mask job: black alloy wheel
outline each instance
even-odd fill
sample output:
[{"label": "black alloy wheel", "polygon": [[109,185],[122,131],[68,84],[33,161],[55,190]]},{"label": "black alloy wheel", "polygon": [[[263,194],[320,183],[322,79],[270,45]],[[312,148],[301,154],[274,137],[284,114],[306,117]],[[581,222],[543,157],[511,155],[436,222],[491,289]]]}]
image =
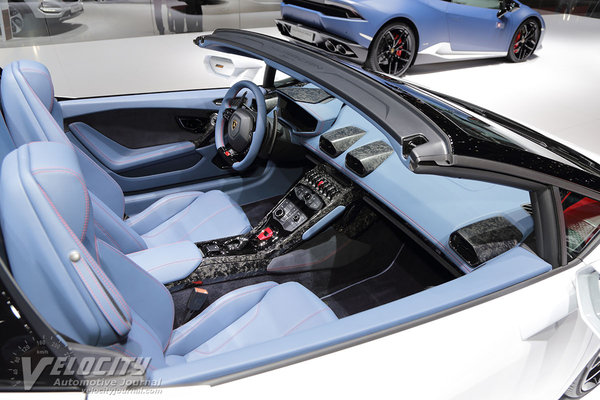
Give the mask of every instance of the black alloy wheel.
[{"label": "black alloy wheel", "polygon": [[508,53],[508,59],[512,62],[522,62],[531,57],[537,47],[541,33],[539,23],[532,19],[528,19],[522,23],[514,34]]},{"label": "black alloy wheel", "polygon": [[415,34],[409,26],[403,23],[393,23],[383,28],[377,35],[372,44],[365,64],[367,68],[380,72],[398,77],[403,75],[412,64],[416,55],[416,39]]}]

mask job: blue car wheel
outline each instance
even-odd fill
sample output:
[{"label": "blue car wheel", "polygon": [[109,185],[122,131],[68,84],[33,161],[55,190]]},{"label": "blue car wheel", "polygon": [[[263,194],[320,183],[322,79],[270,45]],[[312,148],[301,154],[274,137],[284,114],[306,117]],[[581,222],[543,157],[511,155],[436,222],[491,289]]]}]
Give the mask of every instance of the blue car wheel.
[{"label": "blue car wheel", "polygon": [[417,49],[417,42],[415,34],[409,26],[403,23],[397,22],[388,25],[381,29],[374,39],[365,63],[366,67],[373,70],[396,76],[402,76],[412,64],[416,55]]},{"label": "blue car wheel", "polygon": [[522,62],[528,59],[534,52],[537,47],[539,41],[541,30],[538,22],[533,19],[528,19],[520,25],[513,36],[507,57],[512,62]]}]

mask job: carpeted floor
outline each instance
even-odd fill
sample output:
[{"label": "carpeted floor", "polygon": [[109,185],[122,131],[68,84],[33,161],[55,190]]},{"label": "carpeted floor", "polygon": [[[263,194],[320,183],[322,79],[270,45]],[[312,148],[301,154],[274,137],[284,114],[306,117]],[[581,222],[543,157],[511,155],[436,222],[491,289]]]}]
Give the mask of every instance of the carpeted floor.
[{"label": "carpeted floor", "polygon": [[[235,289],[266,281],[274,281],[278,283],[293,281],[299,282],[318,296],[341,318],[411,295],[432,286],[438,285],[452,279],[451,275],[426,252],[387,221],[380,219],[365,231],[354,239],[369,245],[371,249],[367,254],[340,268],[285,274],[267,274],[211,284],[201,286],[209,292],[207,306],[223,295]],[[173,294],[176,311],[176,325],[182,323],[181,319],[186,310],[185,306],[191,289],[187,289]]]}]

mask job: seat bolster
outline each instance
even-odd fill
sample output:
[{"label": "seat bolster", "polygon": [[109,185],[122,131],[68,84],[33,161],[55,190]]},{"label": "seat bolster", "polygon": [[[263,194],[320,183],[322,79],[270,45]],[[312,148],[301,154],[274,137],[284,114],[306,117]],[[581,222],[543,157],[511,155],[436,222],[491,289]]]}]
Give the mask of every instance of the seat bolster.
[{"label": "seat bolster", "polygon": [[163,284],[171,283],[189,276],[198,266],[202,260],[202,253],[194,243],[190,241],[183,241],[134,252],[126,256],[146,271]]},{"label": "seat bolster", "polygon": [[122,295],[131,310],[144,321],[148,328],[146,333],[164,350],[168,345],[173,326],[174,316],[174,307],[171,294],[164,286],[122,253],[113,247],[100,240],[97,243],[99,258],[106,273]]},{"label": "seat bolster", "polygon": [[134,311],[132,311],[132,326],[125,343],[115,343],[107,346],[107,348],[128,357],[150,357],[150,363],[147,372],[152,372],[157,369],[163,368],[167,366],[163,351],[163,345],[157,335],[153,332],[153,328],[147,323]]},{"label": "seat bolster", "polygon": [[238,319],[210,339],[199,346],[185,356],[187,362],[235,350],[282,337],[304,330],[316,327],[337,320],[337,318],[330,308],[311,292],[301,285],[295,282],[289,282],[274,287],[267,292],[260,302]]},{"label": "seat bolster", "polygon": [[142,235],[148,247],[153,247],[158,245],[187,239],[197,243],[213,239],[239,235],[250,231],[251,227],[249,221],[241,208],[226,194],[220,191],[214,190],[200,195],[186,208],[150,231]]},{"label": "seat bolster", "polygon": [[56,121],[59,127],[64,127],[64,119],[61,105],[60,104],[56,99],[53,99],[53,104],[51,108],[51,114]]},{"label": "seat bolster", "polygon": [[126,222],[133,230],[142,235],[148,232],[183,210],[187,207],[203,193],[201,192],[193,191],[168,195],[155,202],[143,211],[129,218]]},{"label": "seat bolster", "polygon": [[165,355],[184,355],[212,337],[242,316],[258,303],[269,290],[277,286],[276,282],[266,282],[241,288],[233,291],[221,297],[213,303],[200,314],[190,321],[174,330]]},{"label": "seat bolster", "polygon": [[74,145],[73,147],[78,157],[79,164],[87,186],[89,191],[95,194],[97,198],[101,200],[110,210],[120,218],[123,218],[125,211],[125,204],[123,192],[121,188],[113,178],[87,155],[84,151]]},{"label": "seat bolster", "polygon": [[187,154],[192,154],[195,150],[195,146],[192,142],[186,141],[137,149],[132,149],[124,146],[112,140],[85,123],[79,122],[69,124],[69,130],[96,158],[113,171],[117,172],[124,171],[175,158]]},{"label": "seat bolster", "polygon": [[96,236],[107,243],[125,253],[131,253],[146,249],[147,247],[143,239],[134,231],[93,193],[89,192],[92,207],[94,216],[93,223],[95,227]]}]

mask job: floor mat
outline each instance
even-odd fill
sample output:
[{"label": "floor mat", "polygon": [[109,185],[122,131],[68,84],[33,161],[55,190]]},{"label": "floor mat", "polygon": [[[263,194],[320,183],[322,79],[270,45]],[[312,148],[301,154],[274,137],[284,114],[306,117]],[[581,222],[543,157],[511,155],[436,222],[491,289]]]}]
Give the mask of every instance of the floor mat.
[{"label": "floor mat", "polygon": [[[323,300],[333,311],[340,318],[360,312],[410,295],[453,279],[450,273],[418,245],[412,241],[387,221],[379,220],[355,239],[369,244],[373,250],[349,265],[340,268],[284,274],[268,274],[203,285],[208,292],[207,306],[227,293],[239,288],[267,281],[282,283],[293,281],[300,283]],[[174,293],[174,301],[179,312],[184,312],[187,296],[183,295],[178,298]]]},{"label": "floor mat", "polygon": [[398,251],[391,263],[382,271],[364,279],[350,284],[320,297],[334,312],[340,318],[367,310],[417,293],[427,288],[441,284],[453,278],[443,267],[432,262],[428,254],[421,252],[414,248],[412,243],[406,243]]}]

